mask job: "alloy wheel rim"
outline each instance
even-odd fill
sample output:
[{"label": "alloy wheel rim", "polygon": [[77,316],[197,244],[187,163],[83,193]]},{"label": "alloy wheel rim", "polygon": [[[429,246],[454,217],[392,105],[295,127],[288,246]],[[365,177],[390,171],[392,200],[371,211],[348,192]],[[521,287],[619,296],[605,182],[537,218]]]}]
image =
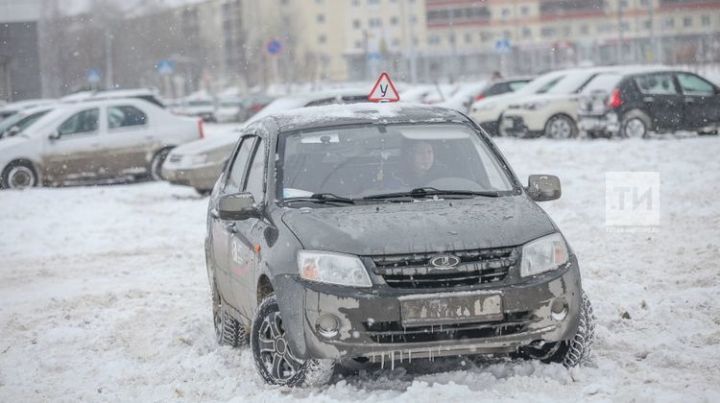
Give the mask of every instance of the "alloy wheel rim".
[{"label": "alloy wheel rim", "polygon": [[556,118],[551,124],[550,131],[551,137],[556,138],[570,138],[571,128],[569,124],[565,119],[561,118]]},{"label": "alloy wheel rim", "polygon": [[304,361],[294,356],[290,350],[279,312],[273,312],[265,317],[260,327],[258,340],[260,356],[262,362],[266,370],[272,377],[281,382],[286,381],[291,378],[299,372],[304,364]]},{"label": "alloy wheel rim", "polygon": [[35,179],[32,170],[27,167],[23,166],[16,166],[11,169],[8,175],[8,184],[10,188],[15,189],[22,189],[34,186],[35,184]]},{"label": "alloy wheel rim", "polygon": [[628,121],[626,125],[626,133],[628,137],[634,137],[632,138],[643,137],[646,133],[646,128],[644,122],[637,118],[635,118]]}]

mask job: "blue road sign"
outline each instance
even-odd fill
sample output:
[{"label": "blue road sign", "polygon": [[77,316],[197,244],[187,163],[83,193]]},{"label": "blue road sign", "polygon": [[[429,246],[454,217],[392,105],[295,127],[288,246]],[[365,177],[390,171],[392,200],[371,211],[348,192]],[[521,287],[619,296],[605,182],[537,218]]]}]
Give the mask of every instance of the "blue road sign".
[{"label": "blue road sign", "polygon": [[282,50],[283,46],[281,42],[276,39],[272,39],[274,40],[269,41],[266,48],[268,53],[271,55],[275,55],[279,54]]},{"label": "blue road sign", "polygon": [[92,84],[96,84],[100,82],[101,80],[101,75],[99,69],[94,68],[87,70],[86,78],[88,82]]},{"label": "blue road sign", "polygon": [[512,47],[511,42],[508,38],[504,38],[497,41],[496,40],[495,47],[495,51],[498,53],[508,53],[510,52]]},{"label": "blue road sign", "polygon": [[175,69],[175,62],[171,60],[162,60],[156,65],[156,69],[160,75],[170,75],[174,73]]}]

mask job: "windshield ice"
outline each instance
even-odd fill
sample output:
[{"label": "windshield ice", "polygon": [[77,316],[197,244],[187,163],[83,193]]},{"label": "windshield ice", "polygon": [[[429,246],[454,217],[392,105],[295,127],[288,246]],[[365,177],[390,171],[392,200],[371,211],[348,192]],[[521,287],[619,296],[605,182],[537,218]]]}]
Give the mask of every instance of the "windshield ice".
[{"label": "windshield ice", "polygon": [[354,126],[317,131],[298,132],[281,137],[280,144],[282,166],[280,182],[283,198],[306,197],[321,193],[328,193],[349,198],[357,198],[393,192],[406,192],[416,188],[429,187],[444,190],[481,192],[486,191],[512,191],[512,183],[508,175],[486,143],[469,127],[459,124],[432,124],[425,125]]}]

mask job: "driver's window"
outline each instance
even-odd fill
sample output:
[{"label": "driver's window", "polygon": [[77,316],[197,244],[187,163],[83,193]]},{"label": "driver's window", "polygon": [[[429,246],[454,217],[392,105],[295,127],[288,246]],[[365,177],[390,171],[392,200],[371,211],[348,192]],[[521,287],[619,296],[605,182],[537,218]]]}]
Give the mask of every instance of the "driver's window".
[{"label": "driver's window", "polygon": [[98,127],[99,113],[99,108],[94,108],[79,112],[72,116],[62,123],[58,129],[58,134],[61,136],[66,136],[78,134],[91,133],[97,131]]},{"label": "driver's window", "polygon": [[228,194],[239,193],[243,187],[244,182],[247,170],[248,161],[254,146],[256,137],[252,136],[248,136],[243,138],[242,142],[238,150],[232,163],[224,190],[224,193]]}]

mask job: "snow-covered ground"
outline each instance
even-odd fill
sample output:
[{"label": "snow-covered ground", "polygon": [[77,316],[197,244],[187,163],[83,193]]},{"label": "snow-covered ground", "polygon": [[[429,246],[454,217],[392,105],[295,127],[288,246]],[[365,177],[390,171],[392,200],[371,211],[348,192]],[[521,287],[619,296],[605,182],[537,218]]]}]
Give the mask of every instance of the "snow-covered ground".
[{"label": "snow-covered ground", "polygon": [[[256,374],[249,351],[218,347],[214,339],[202,245],[207,200],[196,196],[192,190],[160,183],[0,192],[0,401],[274,401],[353,401],[360,402],[517,401],[720,401],[720,137],[641,141],[497,141],[523,179],[530,173],[557,173],[563,180],[564,198],[544,205],[579,254],[585,287],[595,306],[597,325],[594,365],[569,371],[560,366],[526,362],[482,363],[466,360],[381,370],[346,378],[324,388],[294,390],[265,386]],[[606,171],[658,171],[661,176],[661,224],[655,232],[618,233],[605,227],[605,177]]]}]

